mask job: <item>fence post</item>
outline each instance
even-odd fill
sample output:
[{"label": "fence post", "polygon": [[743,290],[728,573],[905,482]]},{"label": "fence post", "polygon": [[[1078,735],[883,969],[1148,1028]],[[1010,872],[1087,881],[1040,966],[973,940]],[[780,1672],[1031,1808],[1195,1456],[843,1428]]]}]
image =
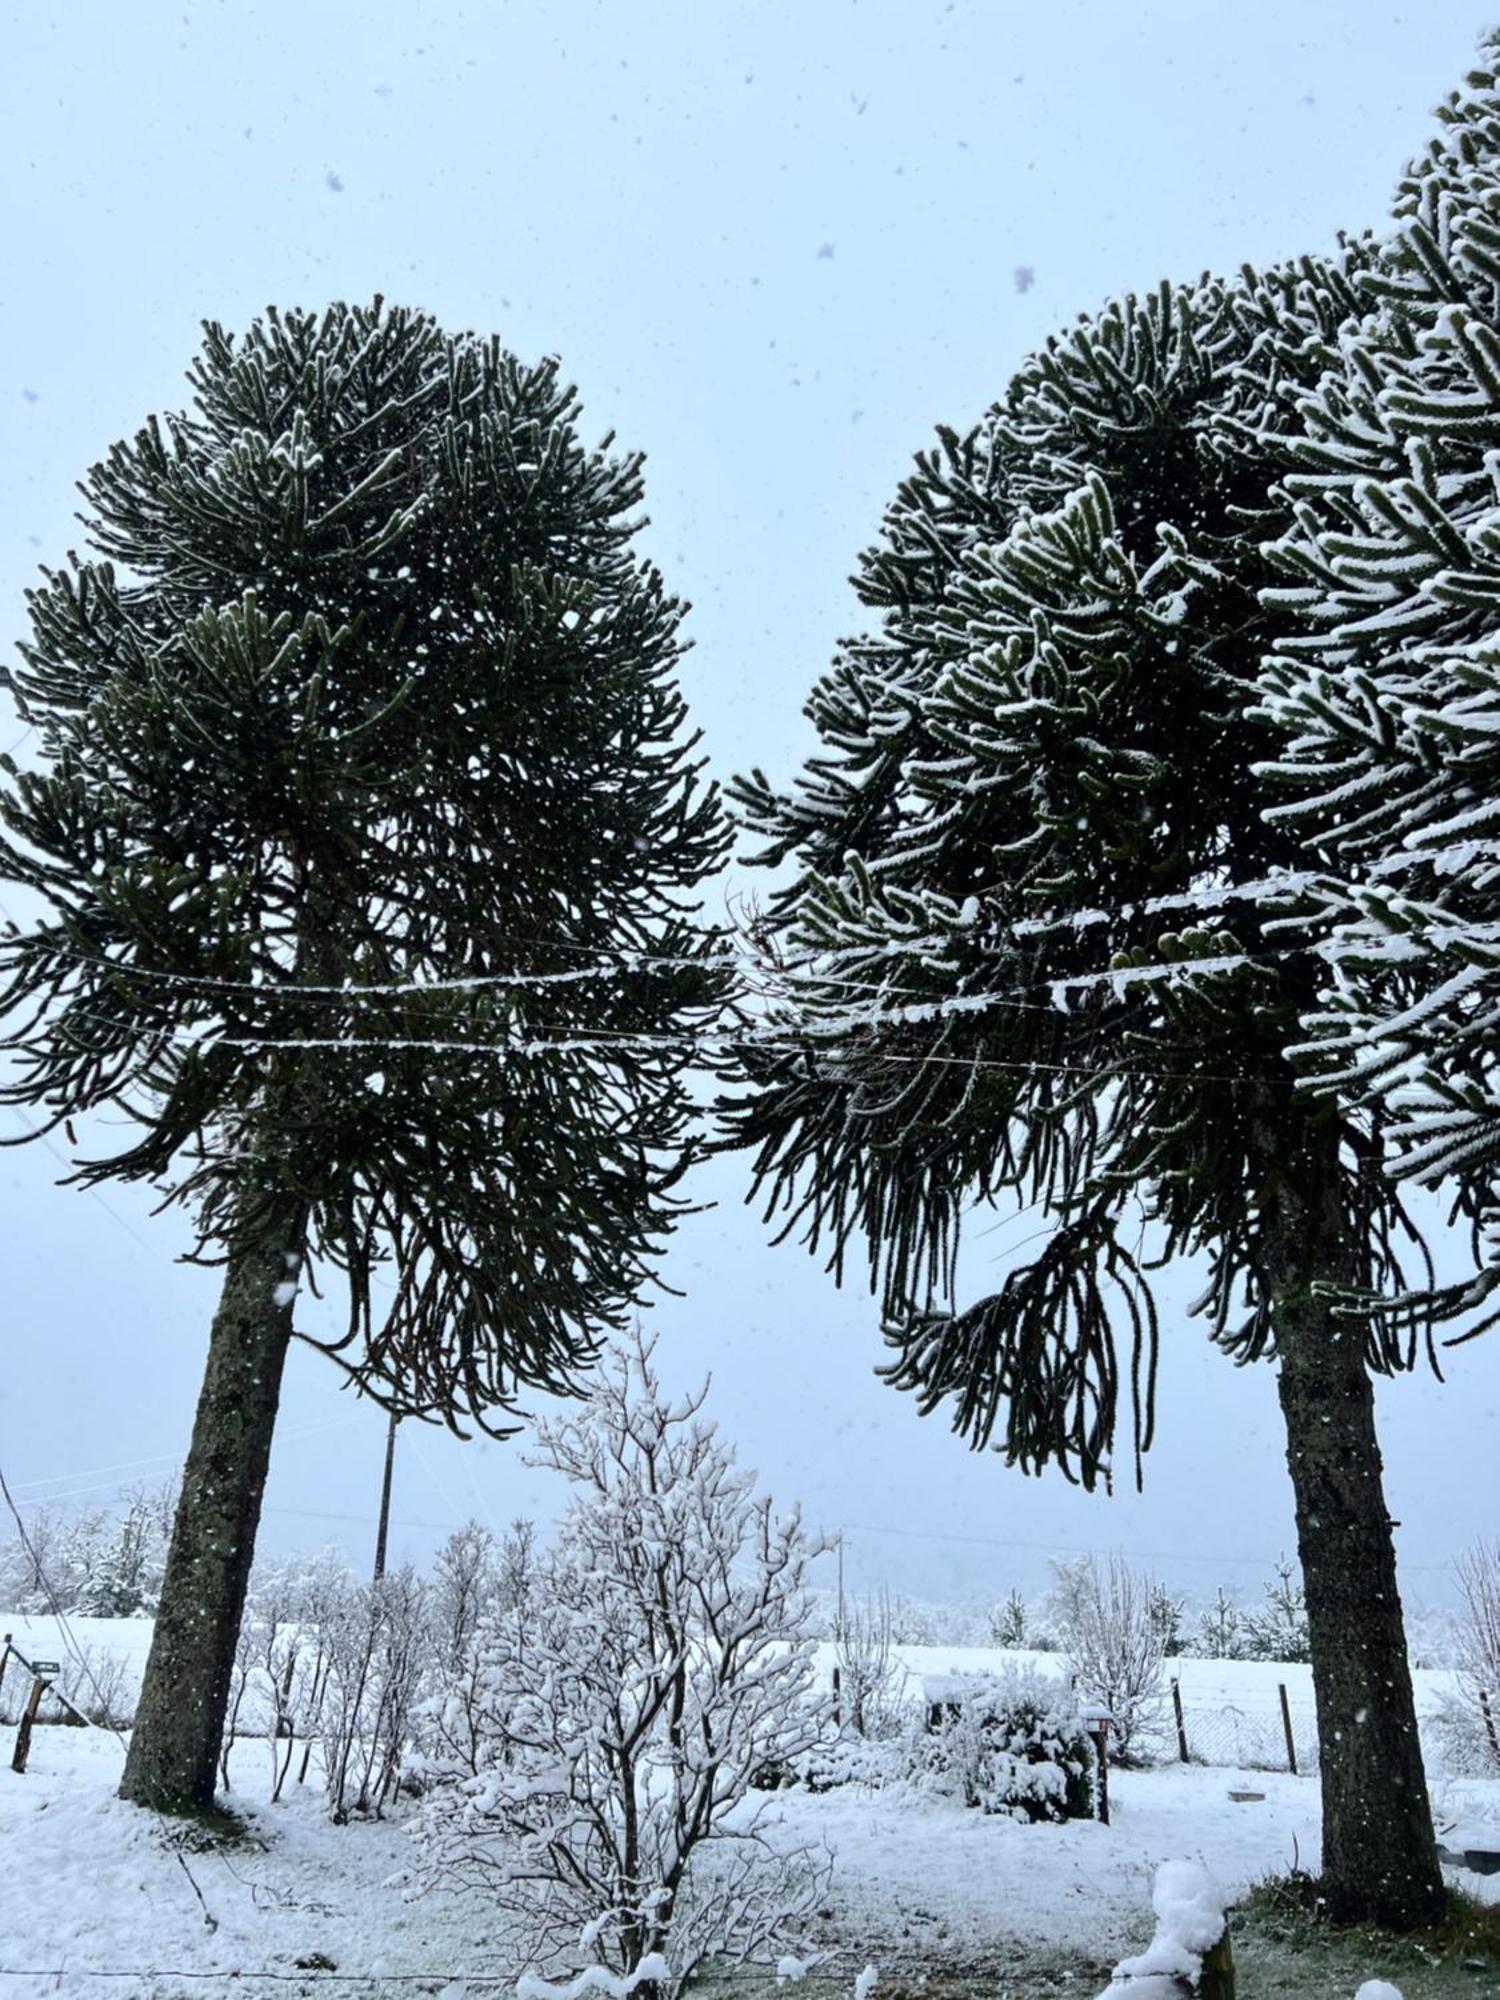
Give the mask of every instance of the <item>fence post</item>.
[{"label": "fence post", "polygon": [[1098,1821],[1106,1826],[1110,1824],[1108,1776],[1108,1742],[1109,1722],[1107,1718],[1099,1720],[1094,1740],[1097,1752],[1098,1780]]},{"label": "fence post", "polygon": [[1500,1763],[1500,1734],[1498,1734],[1492,1709],[1489,1690],[1479,1690],[1478,1698],[1491,1750],[1497,1763]]},{"label": "fence post", "polygon": [[20,1721],[12,1762],[13,1772],[23,1774],[26,1768],[34,1721],[42,1695],[48,1683],[38,1677],[34,1679],[30,1697]]},{"label": "fence post", "polygon": [[1220,1939],[1203,1956],[1198,1991],[1198,2000],[1236,2000],[1236,1983],[1228,1919],[1226,1915]]},{"label": "fence post", "polygon": [[1278,1684],[1289,1769],[1292,1775],[1298,1775],[1298,1766],[1286,1684]]},{"label": "fence post", "polygon": [[1171,1683],[1171,1691],[1175,1718],[1179,1760],[1184,1763],[1189,1762],[1189,1755],[1185,1729],[1184,1711],[1179,1680],[1174,1678]]},{"label": "fence post", "polygon": [[832,1669],[833,1717],[835,1728],[842,1728],[841,1675],[840,1665],[835,1664]]}]

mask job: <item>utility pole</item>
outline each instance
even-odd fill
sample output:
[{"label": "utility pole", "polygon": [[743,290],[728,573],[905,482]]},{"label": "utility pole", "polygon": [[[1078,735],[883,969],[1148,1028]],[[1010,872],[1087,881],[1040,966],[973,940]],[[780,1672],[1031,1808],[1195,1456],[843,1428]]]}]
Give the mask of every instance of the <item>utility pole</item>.
[{"label": "utility pole", "polygon": [[373,1581],[378,1584],[384,1576],[386,1564],[396,1434],[399,1417],[394,1411],[389,1418],[373,1571]]}]

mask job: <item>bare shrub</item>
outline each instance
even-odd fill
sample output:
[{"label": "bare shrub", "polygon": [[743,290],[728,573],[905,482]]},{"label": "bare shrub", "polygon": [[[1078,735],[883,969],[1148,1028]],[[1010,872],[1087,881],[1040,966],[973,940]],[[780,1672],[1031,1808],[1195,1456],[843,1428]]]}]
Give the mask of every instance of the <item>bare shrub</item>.
[{"label": "bare shrub", "polygon": [[1080,1698],[1107,1711],[1111,1719],[1111,1748],[1116,1760],[1125,1763],[1144,1761],[1150,1732],[1159,1723],[1165,1692],[1163,1665],[1164,1634],[1154,1608],[1155,1579],[1113,1554],[1103,1564],[1092,1555],[1054,1564],[1052,1607],[1066,1661]]},{"label": "bare shrub", "polygon": [[890,1738],[900,1732],[904,1717],[900,1694],[905,1672],[892,1658],[892,1619],[889,1595],[883,1591],[877,1599],[841,1601],[835,1640],[835,1658],[838,1674],[837,1718],[843,1727],[862,1737]]},{"label": "bare shrub", "polygon": [[422,1885],[476,1884],[516,1923],[534,1965],[578,1952],[617,1976],[637,1975],[643,2000],[677,1993],[707,1956],[758,1956],[798,1941],[821,1887],[809,1856],[776,1854],[744,1803],[755,1775],[806,1750],[827,1730],[826,1706],[812,1700],[813,1659],[803,1587],[808,1563],[825,1545],[805,1535],[796,1513],[778,1517],[700,1413],[702,1395],[674,1404],[662,1395],[644,1340],[609,1356],[583,1413],[538,1426],[536,1462],[563,1474],[575,1492],[554,1552],[535,1568],[534,1584],[486,1627],[472,1657],[433,1704],[420,1772],[424,1795],[414,1823]]},{"label": "bare shrub", "polygon": [[1500,1769],[1500,1541],[1479,1541],[1456,1565],[1463,1604],[1457,1627],[1457,1697],[1460,1708],[1467,1714],[1470,1726],[1463,1734],[1472,1747],[1473,1759],[1481,1768]]},{"label": "bare shrub", "polygon": [[408,1565],[367,1587],[351,1585],[330,1607],[323,1635],[327,1663],[321,1708],[328,1806],[335,1823],[342,1824],[352,1817],[379,1817],[395,1787],[410,1740],[414,1710],[431,1652],[425,1587]]}]

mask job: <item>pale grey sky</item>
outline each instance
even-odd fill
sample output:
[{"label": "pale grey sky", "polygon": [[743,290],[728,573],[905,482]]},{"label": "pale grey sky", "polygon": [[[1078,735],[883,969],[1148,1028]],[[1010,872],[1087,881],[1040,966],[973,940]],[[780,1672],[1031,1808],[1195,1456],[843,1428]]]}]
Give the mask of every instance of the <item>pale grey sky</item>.
[{"label": "pale grey sky", "polygon": [[[32,0],[8,10],[0,100],[8,215],[0,277],[0,572],[12,639],[35,568],[76,542],[73,481],[150,411],[177,404],[203,316],[240,326],[262,307],[383,294],[501,336],[523,356],[555,351],[585,397],[585,430],[646,449],[651,551],[693,609],[686,689],[716,768],[789,772],[808,744],[800,703],[856,609],[846,578],[910,459],[938,421],[972,421],[1049,329],[1130,286],[1281,257],[1382,220],[1395,177],[1469,60],[1485,16],[1466,0],[1377,7],[1364,0],[1033,0],[431,1],[418,7],[286,0]],[[1168,1285],[1160,1431],[1143,1496],[1089,1497],[974,1456],[870,1375],[882,1355],[871,1302],[833,1286],[798,1248],[773,1249],[743,1200],[743,1163],[719,1161],[697,1190],[720,1205],[684,1226],[666,1260],[661,1362],[674,1381],[713,1367],[717,1415],[773,1489],[848,1536],[851,1577],[933,1596],[1037,1586],[1050,1549],[1122,1545],[1192,1590],[1253,1583],[1293,1534],[1271,1372],[1233,1370],[1182,1312],[1188,1279]],[[133,1192],[57,1191],[57,1161],[36,1147],[0,1156],[7,1248],[0,1461],[21,1493],[109,1500],[121,1480],[168,1472],[186,1445],[214,1279],[172,1263],[182,1230]],[[1419,1378],[1381,1392],[1390,1491],[1409,1598],[1440,1597],[1450,1557],[1494,1518],[1500,1339],[1454,1354],[1447,1388]],[[297,1353],[289,1377],[261,1544],[368,1548],[384,1426],[319,1357]],[[398,1473],[395,1554],[421,1554],[470,1513],[499,1522],[545,1503],[513,1446],[467,1446],[407,1428]],[[1000,1223],[975,1249],[1001,1260],[1029,1225]]]}]

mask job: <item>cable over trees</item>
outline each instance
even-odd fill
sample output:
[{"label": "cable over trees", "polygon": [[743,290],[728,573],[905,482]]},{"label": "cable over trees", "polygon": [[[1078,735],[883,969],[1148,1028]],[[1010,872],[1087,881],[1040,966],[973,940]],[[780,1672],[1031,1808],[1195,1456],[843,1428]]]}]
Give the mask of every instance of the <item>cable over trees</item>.
[{"label": "cable over trees", "polygon": [[[0,871],[37,913],[0,939],[7,1103],[40,1113],[42,1131],[103,1111],[131,1137],[78,1163],[75,1180],[144,1179],[192,1216],[198,1257],[225,1271],[124,1795],[163,1807],[207,1804],[289,1338],[309,1339],[387,1408],[498,1430],[522,1388],[569,1389],[646,1284],[692,1150],[681,1041],[715,1014],[724,980],[694,897],[723,848],[720,804],[695,761],[676,680],[682,607],[634,550],[642,460],[579,443],[577,398],[556,371],[380,302],[263,316],[240,339],[211,324],[189,376],[193,402],[116,445],[83,482],[88,548],[30,594],[32,634],[7,682],[39,745],[32,769],[4,761]],[[326,1333],[296,1317],[298,1292],[336,1277],[347,1299],[341,1323]]]},{"label": "cable over trees", "polygon": [[[860,1243],[893,1354],[886,1373],[928,1412],[946,1406],[959,1435],[1032,1472],[1052,1464],[1089,1487],[1112,1476],[1122,1422],[1137,1472],[1151,1437],[1159,1332],[1148,1258],[1201,1257],[1209,1277],[1199,1308],[1212,1338],[1238,1361],[1275,1358],[1296,1504],[1323,1750],[1326,1896],[1337,1914],[1407,1927],[1432,1919],[1443,1901],[1412,1700],[1369,1377],[1411,1367],[1431,1346],[1424,1252],[1384,1167],[1384,1127],[1365,1108],[1302,1089],[1292,1051],[1332,977],[1319,951],[1328,923],[1295,829],[1265,818],[1257,769],[1276,739],[1252,705],[1281,610],[1260,597],[1274,573],[1261,544],[1291,527],[1290,503],[1272,488],[1280,440],[1331,359],[1377,248],[1349,242],[1336,257],[1123,299],[1046,343],[970,435],[943,430],[898,492],[856,581],[874,629],[845,643],[807,705],[822,742],[799,778],[781,790],[753,772],[733,793],[768,862],[797,866],[757,931],[762,975],[775,989],[769,1025],[797,1046],[741,1045],[741,1089],[723,1111],[730,1142],[751,1146],[767,1211],[841,1272]],[[1032,1203],[1051,1222],[1040,1248],[972,1303],[959,1298],[961,1221],[974,1204]]]}]

